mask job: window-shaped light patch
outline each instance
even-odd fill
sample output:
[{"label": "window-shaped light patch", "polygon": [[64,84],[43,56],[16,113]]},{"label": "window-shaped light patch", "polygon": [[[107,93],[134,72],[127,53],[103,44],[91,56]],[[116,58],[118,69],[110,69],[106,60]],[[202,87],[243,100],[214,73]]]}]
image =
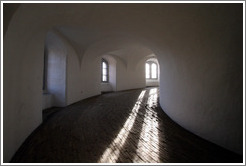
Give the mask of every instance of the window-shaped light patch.
[{"label": "window-shaped light patch", "polygon": [[150,66],[147,62],[145,67],[146,71],[146,78],[149,79],[150,77]]}]

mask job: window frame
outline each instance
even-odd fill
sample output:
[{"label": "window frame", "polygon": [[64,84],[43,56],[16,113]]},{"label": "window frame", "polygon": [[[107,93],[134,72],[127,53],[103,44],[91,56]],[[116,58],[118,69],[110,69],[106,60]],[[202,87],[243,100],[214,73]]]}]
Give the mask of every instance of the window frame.
[{"label": "window frame", "polygon": [[[158,80],[158,64],[155,62],[151,61],[147,61],[145,64],[145,79],[150,80]],[[152,64],[155,64],[156,66],[156,78],[152,78]],[[147,78],[146,77],[146,64],[149,64],[149,76],[151,77]]]},{"label": "window frame", "polygon": [[[101,82],[104,83],[108,83],[109,81],[109,65],[108,61],[102,58],[101,63]],[[105,76],[103,73],[103,68],[104,70],[103,65],[103,61],[106,65],[106,81],[103,81],[103,76]]]}]

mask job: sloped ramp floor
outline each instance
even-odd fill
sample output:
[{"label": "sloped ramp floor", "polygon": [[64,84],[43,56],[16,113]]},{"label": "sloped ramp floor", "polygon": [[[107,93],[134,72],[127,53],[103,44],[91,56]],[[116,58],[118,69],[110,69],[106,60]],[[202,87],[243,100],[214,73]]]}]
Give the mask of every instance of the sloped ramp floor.
[{"label": "sloped ramp floor", "polygon": [[11,161],[15,163],[101,163],[119,162],[127,163],[131,162],[142,163],[213,163],[243,162],[243,157],[207,141],[189,132],[178,125],[169,118],[160,107],[158,100],[158,88],[148,88],[144,89],[132,90],[105,94],[80,101],[64,108],[50,116],[30,135],[19,149]]}]

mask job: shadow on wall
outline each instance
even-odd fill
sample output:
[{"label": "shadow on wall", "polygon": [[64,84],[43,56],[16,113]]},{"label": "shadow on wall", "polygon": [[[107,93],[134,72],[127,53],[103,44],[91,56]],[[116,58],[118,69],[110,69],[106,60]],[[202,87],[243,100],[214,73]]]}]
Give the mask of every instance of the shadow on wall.
[{"label": "shadow on wall", "polygon": [[43,98],[43,109],[45,109],[54,106],[66,106],[66,76],[67,54],[67,50],[65,45],[61,39],[54,33],[50,31],[47,35],[45,42],[44,65],[44,72],[43,93],[44,91]]}]

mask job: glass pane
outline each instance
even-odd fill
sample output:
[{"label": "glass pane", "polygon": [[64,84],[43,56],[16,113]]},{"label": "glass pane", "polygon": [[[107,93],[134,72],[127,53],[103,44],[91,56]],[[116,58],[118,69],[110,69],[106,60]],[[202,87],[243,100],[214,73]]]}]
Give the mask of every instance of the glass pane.
[{"label": "glass pane", "polygon": [[107,77],[105,76],[104,75],[102,80],[104,81],[107,81]]},{"label": "glass pane", "polygon": [[150,78],[150,71],[149,73],[150,69],[150,66],[147,62],[145,68],[146,66],[145,70],[146,69],[145,73],[146,71],[146,78]]},{"label": "glass pane", "polygon": [[103,68],[107,68],[107,66],[105,62],[102,62],[102,66]]},{"label": "glass pane", "polygon": [[104,68],[102,73],[103,75],[107,75],[107,69]]},{"label": "glass pane", "polygon": [[151,66],[152,70],[151,71],[152,78],[156,79],[157,77],[157,66],[154,62]]}]

